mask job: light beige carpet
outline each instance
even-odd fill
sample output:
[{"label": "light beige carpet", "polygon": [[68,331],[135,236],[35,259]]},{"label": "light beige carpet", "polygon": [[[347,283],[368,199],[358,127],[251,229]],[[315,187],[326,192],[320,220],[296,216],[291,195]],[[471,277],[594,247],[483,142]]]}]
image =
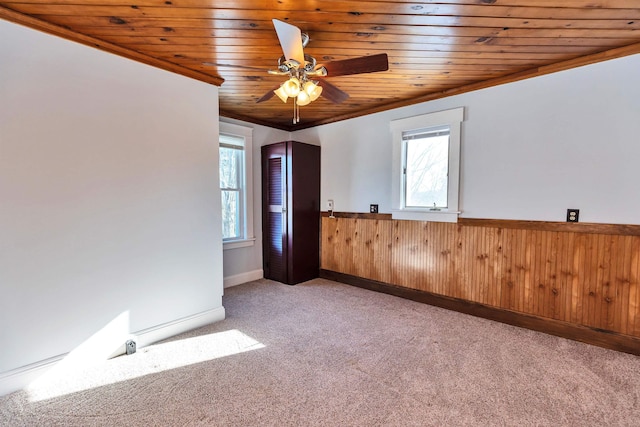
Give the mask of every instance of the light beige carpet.
[{"label": "light beige carpet", "polygon": [[292,287],[264,279],[225,290],[226,320],[176,337],[67,377],[39,390],[22,391],[0,398],[0,426],[312,426],[316,425],[339,426],[640,426],[640,358],[445,310],[325,280],[319,279]]}]

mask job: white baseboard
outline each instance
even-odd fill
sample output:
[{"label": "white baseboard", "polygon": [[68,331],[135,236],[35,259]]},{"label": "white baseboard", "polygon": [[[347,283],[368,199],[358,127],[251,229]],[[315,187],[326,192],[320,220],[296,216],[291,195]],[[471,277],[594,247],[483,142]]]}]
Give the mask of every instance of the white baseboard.
[{"label": "white baseboard", "polygon": [[[135,340],[137,348],[140,348],[190,330],[198,328],[225,319],[225,310],[223,306],[200,313],[145,329],[135,333],[131,334],[130,338]],[[0,396],[19,390],[24,388],[43,374],[57,363],[66,357],[68,353],[65,353],[8,371],[0,373]],[[112,357],[125,354],[125,345],[123,342],[122,350],[114,353]]]},{"label": "white baseboard", "polygon": [[67,355],[63,354],[46,359],[21,367],[8,371],[0,373],[0,396],[2,396],[24,388],[45,373]]},{"label": "white baseboard", "polygon": [[255,270],[223,278],[223,287],[227,288],[248,282],[255,280],[261,279],[264,277],[264,273],[262,269]]},{"label": "white baseboard", "polygon": [[[220,321],[225,319],[225,308],[221,307],[173,321],[142,330],[134,334],[137,347],[143,347],[151,344],[187,331]],[[124,353],[124,344],[123,346],[123,355]]]}]

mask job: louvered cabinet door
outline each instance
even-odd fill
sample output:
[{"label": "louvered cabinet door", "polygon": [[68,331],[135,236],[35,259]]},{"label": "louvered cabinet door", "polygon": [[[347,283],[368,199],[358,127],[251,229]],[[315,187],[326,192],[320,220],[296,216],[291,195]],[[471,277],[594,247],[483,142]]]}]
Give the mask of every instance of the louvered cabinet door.
[{"label": "louvered cabinet door", "polygon": [[287,210],[286,149],[285,145],[276,144],[263,149],[262,169],[263,173],[263,258],[264,277],[285,283],[287,282],[287,223],[286,218]]}]

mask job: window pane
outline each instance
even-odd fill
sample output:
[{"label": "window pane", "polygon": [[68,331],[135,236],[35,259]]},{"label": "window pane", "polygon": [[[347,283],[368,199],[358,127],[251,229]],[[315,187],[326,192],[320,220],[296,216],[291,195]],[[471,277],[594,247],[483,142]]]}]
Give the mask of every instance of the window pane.
[{"label": "window pane", "polygon": [[416,139],[406,140],[406,186],[405,203],[407,207],[434,207],[434,202],[436,207],[447,208],[448,178],[448,165],[449,135],[440,135]]},{"label": "window pane", "polygon": [[220,147],[220,188],[240,188],[239,175],[242,162],[243,150],[225,147]]},{"label": "window pane", "polygon": [[238,191],[221,190],[222,200],[222,212],[223,234],[223,239],[233,239],[242,237],[240,233],[240,200]]}]

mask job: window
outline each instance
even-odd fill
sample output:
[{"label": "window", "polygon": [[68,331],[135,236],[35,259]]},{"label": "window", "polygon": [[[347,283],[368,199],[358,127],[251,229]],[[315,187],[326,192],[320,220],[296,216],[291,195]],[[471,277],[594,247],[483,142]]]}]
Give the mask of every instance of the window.
[{"label": "window", "polygon": [[460,152],[460,125],[463,119],[464,108],[450,110],[427,114],[394,121],[391,124],[393,143],[393,194],[392,215],[394,219],[428,220],[446,222],[456,222],[458,213],[459,164]]},{"label": "window", "polygon": [[224,249],[229,249],[252,245],[255,239],[253,233],[253,217],[252,164],[251,158],[252,150],[252,129],[236,125],[221,122],[219,140],[219,169],[222,204],[222,224]]},{"label": "window", "polygon": [[220,134],[220,182],[222,202],[223,240],[229,240],[240,239],[244,237],[244,230],[242,226],[244,222],[244,138],[241,138]]},{"label": "window", "polygon": [[404,179],[403,192],[406,207],[439,209],[448,207],[448,158],[450,130],[448,126],[443,128],[433,128],[407,132],[403,132],[402,139],[404,149],[403,166],[403,173]]}]

